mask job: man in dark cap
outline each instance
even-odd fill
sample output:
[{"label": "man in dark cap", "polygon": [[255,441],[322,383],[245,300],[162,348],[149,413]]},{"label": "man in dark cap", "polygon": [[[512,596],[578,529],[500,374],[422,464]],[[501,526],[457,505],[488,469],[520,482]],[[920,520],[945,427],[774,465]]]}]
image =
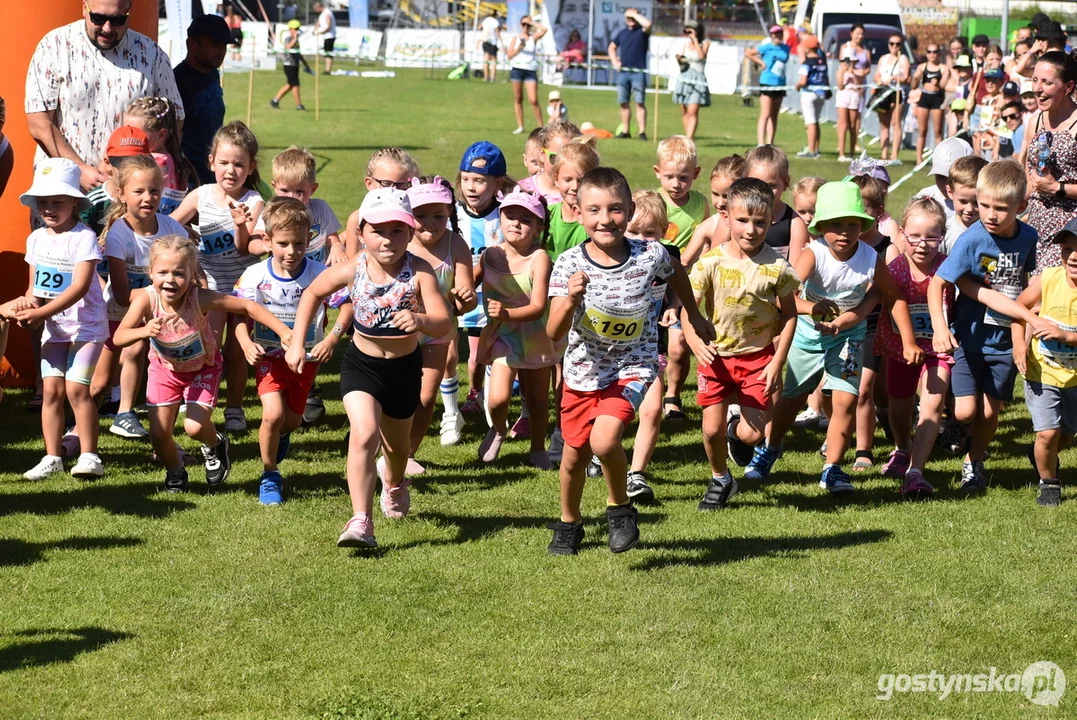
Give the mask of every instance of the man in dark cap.
[{"label": "man in dark cap", "polygon": [[181,145],[184,154],[197,171],[201,185],[215,182],[214,174],[209,169],[209,150],[214,134],[223,124],[225,109],[219,71],[232,38],[226,20],[216,15],[200,15],[193,20],[187,31],[187,56],[174,70],[176,82],[185,107],[189,109],[184,127]]}]

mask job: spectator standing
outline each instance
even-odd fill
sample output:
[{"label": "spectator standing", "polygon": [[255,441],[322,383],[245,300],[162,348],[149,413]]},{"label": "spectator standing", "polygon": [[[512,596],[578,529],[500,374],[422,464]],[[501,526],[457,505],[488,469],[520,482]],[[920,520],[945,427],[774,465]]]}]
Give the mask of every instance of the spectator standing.
[{"label": "spectator standing", "polygon": [[284,6],[281,19],[284,23],[297,19],[298,9],[296,2],[296,0],[285,0]]},{"label": "spectator standing", "polygon": [[230,39],[230,33],[226,22],[217,15],[202,15],[193,20],[187,31],[187,56],[174,70],[175,81],[187,115],[181,143],[183,153],[198,174],[199,184],[211,184],[217,181],[209,166],[209,151],[214,135],[223,125],[225,106],[219,71],[226,55]]},{"label": "spectator standing", "polygon": [[232,50],[232,59],[238,62],[241,58],[243,41],[242,22],[242,18],[232,5],[228,5],[225,9],[225,19],[230,29]]},{"label": "spectator standing", "polygon": [[711,103],[709,87],[705,72],[706,59],[710,48],[710,42],[706,37],[702,23],[696,22],[685,26],[686,41],[677,57],[681,70],[673,100],[680,105],[685,135],[693,140],[699,120],[698,116],[700,107],[709,107]]},{"label": "spectator standing", "polygon": [[785,84],[786,66],[790,58],[790,48],[782,42],[783,32],[781,26],[775,25],[769,28],[769,39],[760,44],[757,48],[748,48],[744,56],[759,66],[761,70],[759,83],[764,89],[760,91],[760,112],[757,128],[757,145],[772,144],[776,135],[779,111],[786,93]]},{"label": "spectator standing", "polygon": [[498,50],[501,43],[501,35],[502,27],[497,10],[491,10],[490,15],[483,20],[480,26],[480,36],[479,40],[484,57],[483,66],[483,78],[485,82],[495,82],[496,80]]},{"label": "spectator standing", "polygon": [[176,105],[178,122],[182,123],[184,112],[169,58],[153,40],[127,27],[132,0],[84,0],[82,19],[51,31],[39,43],[31,59],[26,80],[25,109],[30,133],[39,146],[35,163],[47,156],[68,158],[79,166],[81,174],[80,185],[85,192],[109,179],[97,166],[103,157],[109,136],[120,125],[127,106],[136,99],[149,96],[165,97]]},{"label": "spectator standing", "polygon": [[518,125],[513,134],[520,134],[524,133],[523,122],[523,94],[525,89],[538,127],[544,125],[537,98],[538,70],[538,60],[536,54],[536,42],[548,32],[545,27],[533,21],[530,16],[524,16],[521,20],[521,32],[511,38],[507,50],[507,56],[510,62],[510,78],[514,94],[514,110]]},{"label": "spectator standing", "polygon": [[630,100],[636,103],[635,113],[641,141],[646,139],[646,127],[647,115],[645,103],[645,95],[651,22],[634,8],[628,8],[624,14],[626,27],[618,32],[609,45],[608,52],[613,68],[618,71],[618,101],[620,105],[622,131],[617,134],[617,138],[630,138],[631,109]]},{"label": "spectator standing", "polygon": [[331,10],[321,2],[315,2],[312,7],[319,15],[313,32],[322,38],[323,44],[323,50],[326,54],[324,74],[328,75],[332,72],[333,58],[332,54],[334,50],[337,31],[336,20]]}]

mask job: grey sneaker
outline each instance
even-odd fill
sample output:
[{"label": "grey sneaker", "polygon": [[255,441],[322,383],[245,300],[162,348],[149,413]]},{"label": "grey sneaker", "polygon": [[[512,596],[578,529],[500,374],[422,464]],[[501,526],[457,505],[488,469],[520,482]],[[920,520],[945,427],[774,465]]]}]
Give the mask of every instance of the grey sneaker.
[{"label": "grey sneaker", "polygon": [[641,471],[628,472],[627,481],[627,496],[635,503],[652,503],[655,499],[655,493],[649,484],[647,474]]},{"label": "grey sneaker", "polygon": [[112,424],[108,430],[113,434],[124,438],[141,440],[148,439],[149,434],[137,417],[134,412],[130,411],[122,413],[117,413]]}]

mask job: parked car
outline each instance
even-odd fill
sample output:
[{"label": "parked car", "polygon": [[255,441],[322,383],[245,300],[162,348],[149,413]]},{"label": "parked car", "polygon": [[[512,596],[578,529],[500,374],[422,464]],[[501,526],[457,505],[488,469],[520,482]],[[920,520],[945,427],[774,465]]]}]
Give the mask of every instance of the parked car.
[{"label": "parked car", "polygon": [[[899,27],[875,24],[864,24],[864,45],[871,54],[872,65],[877,63],[880,57],[889,52],[888,41],[891,35],[896,32],[902,32]],[[821,44],[829,58],[839,59],[839,50],[850,38],[852,23],[831,24],[824,33]],[[914,63],[914,57],[906,40],[904,51],[909,60]]]}]

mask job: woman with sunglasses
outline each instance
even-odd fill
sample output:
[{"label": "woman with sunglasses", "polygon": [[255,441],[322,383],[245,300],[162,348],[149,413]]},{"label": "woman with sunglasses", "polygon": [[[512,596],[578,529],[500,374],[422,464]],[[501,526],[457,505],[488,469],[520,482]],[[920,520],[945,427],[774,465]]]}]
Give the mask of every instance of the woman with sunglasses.
[{"label": "woman with sunglasses", "polygon": [[547,33],[547,28],[533,22],[530,16],[524,16],[521,20],[521,31],[510,39],[506,53],[510,63],[510,77],[514,94],[514,111],[518,126],[512,134],[520,134],[524,133],[523,120],[523,91],[526,86],[528,101],[531,106],[537,126],[541,127],[544,123],[538,103],[537,92],[537,73],[539,65],[536,55],[536,42]]},{"label": "woman with sunglasses", "polygon": [[790,48],[783,43],[784,32],[781,26],[775,25],[769,28],[769,39],[760,44],[757,48],[748,48],[745,52],[745,58],[762,68],[758,82],[764,89],[760,91],[760,114],[757,126],[757,145],[772,144],[776,135],[779,113],[786,91],[785,69],[791,54]]},{"label": "woman with sunglasses", "polygon": [[949,85],[950,71],[948,66],[940,61],[941,50],[938,44],[932,43],[926,49],[926,62],[919,66],[913,76],[911,84],[915,98],[915,114],[918,130],[916,149],[916,165],[921,164],[929,127],[933,128],[935,145],[943,140],[944,113],[943,109],[944,89]]},{"label": "woman with sunglasses", "polygon": [[1033,71],[1033,88],[1039,109],[1029,121],[1021,156],[1026,158],[1026,171],[1029,183],[1027,222],[1039,233],[1039,239],[1036,250],[1037,271],[1061,265],[1059,246],[1052,240],[1070,219],[1077,217],[1077,105],[1072,98],[1077,85],[1077,61],[1060,51],[1049,51],[1041,56]]},{"label": "woman with sunglasses", "polygon": [[696,22],[685,26],[684,31],[686,41],[676,58],[681,70],[673,97],[674,102],[680,105],[684,133],[689,139],[694,139],[698,123],[699,107],[709,107],[711,103],[710,91],[705,72],[706,59],[710,48],[710,42],[706,37],[702,23]]},{"label": "woman with sunglasses", "polygon": [[893,33],[888,40],[888,53],[879,59],[874,77],[875,83],[882,86],[876,90],[875,112],[879,115],[881,160],[889,159],[899,164],[898,155],[902,137],[902,110],[906,100],[907,90],[911,67],[908,57],[903,53],[904,37],[899,33]]},{"label": "woman with sunglasses", "polygon": [[[839,57],[852,57],[850,69],[857,85],[864,85],[869,74],[872,62],[870,51],[864,46],[865,29],[863,24],[855,22],[850,29],[850,39],[840,47]],[[853,155],[859,152],[858,144],[863,108],[863,92],[861,88],[860,93],[861,104],[855,111],[850,113],[851,129],[853,140],[851,151]]]}]

